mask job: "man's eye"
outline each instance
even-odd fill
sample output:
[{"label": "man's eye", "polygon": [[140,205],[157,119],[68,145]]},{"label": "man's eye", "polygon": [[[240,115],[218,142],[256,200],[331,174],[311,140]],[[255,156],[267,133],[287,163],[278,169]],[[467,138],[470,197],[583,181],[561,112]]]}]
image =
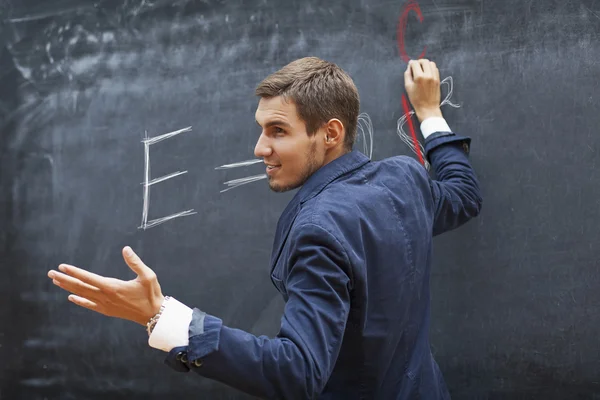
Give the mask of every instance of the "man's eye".
[{"label": "man's eye", "polygon": [[282,128],[278,127],[275,127],[274,130],[275,133],[283,133],[285,132]]}]

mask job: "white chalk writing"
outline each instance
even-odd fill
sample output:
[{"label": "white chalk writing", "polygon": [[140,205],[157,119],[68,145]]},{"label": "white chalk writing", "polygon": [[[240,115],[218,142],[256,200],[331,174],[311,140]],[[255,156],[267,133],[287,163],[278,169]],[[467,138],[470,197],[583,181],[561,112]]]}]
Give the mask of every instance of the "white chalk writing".
[{"label": "white chalk writing", "polygon": [[149,139],[146,131],[145,138],[142,142],[144,143],[145,160],[144,177],[144,181],[142,184],[144,188],[143,197],[143,206],[142,221],[139,228],[144,230],[158,225],[173,219],[190,215],[195,214],[193,209],[177,213],[164,217],[148,221],[148,217],[150,194],[150,186],[187,173],[187,171],[179,171],[157,178],[150,180],[150,159],[149,152],[150,146],[157,143],[182,133],[191,131],[191,127],[182,129],[158,136]]}]

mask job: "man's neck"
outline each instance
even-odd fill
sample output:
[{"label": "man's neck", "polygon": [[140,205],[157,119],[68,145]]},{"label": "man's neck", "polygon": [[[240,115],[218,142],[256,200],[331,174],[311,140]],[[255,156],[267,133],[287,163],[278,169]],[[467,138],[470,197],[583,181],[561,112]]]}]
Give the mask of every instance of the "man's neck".
[{"label": "man's neck", "polygon": [[329,153],[325,155],[325,159],[322,166],[324,166],[336,159],[352,151],[345,148],[341,148],[339,149],[334,149]]}]

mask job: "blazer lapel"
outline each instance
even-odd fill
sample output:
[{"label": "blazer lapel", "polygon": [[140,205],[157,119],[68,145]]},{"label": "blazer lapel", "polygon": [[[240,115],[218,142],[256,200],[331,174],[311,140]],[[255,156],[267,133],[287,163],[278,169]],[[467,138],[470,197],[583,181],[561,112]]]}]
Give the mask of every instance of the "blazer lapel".
[{"label": "blazer lapel", "polygon": [[292,226],[304,202],[315,196],[319,193],[330,183],[342,175],[357,169],[368,163],[371,160],[363,154],[357,151],[353,151],[333,161],[321,168],[312,175],[293,198],[283,212],[278,222],[274,239],[271,257],[271,264],[270,273],[272,274],[277,263]]},{"label": "blazer lapel", "polygon": [[279,219],[276,230],[273,245],[271,256],[271,264],[270,273],[272,274],[281,253],[284,244],[289,234],[292,225],[300,209],[300,201],[295,197],[288,205]]}]

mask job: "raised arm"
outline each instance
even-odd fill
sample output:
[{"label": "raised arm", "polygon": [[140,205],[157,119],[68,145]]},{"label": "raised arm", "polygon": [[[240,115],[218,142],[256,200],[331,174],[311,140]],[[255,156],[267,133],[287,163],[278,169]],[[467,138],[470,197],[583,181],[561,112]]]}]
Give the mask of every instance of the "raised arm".
[{"label": "raised arm", "polygon": [[482,197],[477,178],[468,158],[471,140],[469,137],[459,136],[452,132],[443,118],[440,106],[441,95],[440,90],[440,76],[436,64],[427,60],[410,61],[405,74],[405,86],[407,93],[421,126],[421,130],[425,139],[425,154],[431,165],[435,174],[435,180],[430,181],[432,196],[434,204],[434,219],[433,232],[434,236],[458,227],[479,214],[482,206]]}]

